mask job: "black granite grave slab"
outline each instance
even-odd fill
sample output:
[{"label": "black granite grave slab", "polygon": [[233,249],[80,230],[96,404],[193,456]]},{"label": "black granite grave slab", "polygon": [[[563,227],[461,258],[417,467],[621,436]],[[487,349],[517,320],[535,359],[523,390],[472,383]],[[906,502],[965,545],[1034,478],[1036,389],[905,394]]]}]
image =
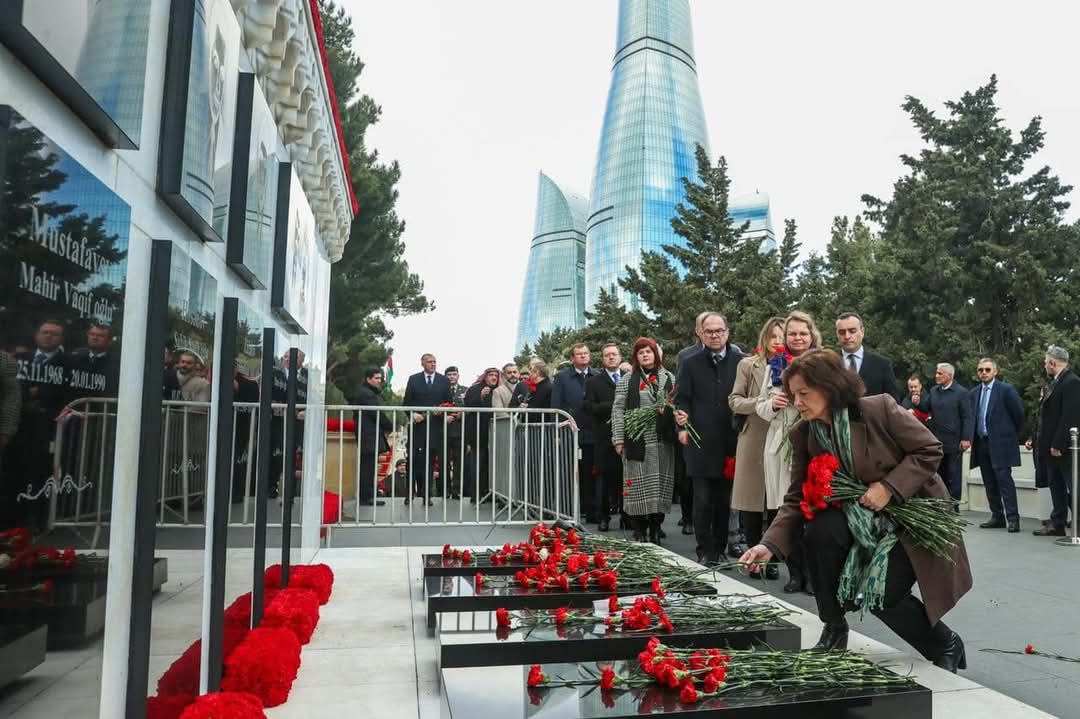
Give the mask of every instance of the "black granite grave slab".
[{"label": "black granite grave slab", "polygon": [[36,626],[42,624],[48,624],[48,650],[68,648],[79,645],[103,632],[105,619],[106,581],[74,581],[65,579],[53,581],[53,589],[46,600],[32,599],[5,605],[3,609],[4,623],[10,626]]},{"label": "black granite grave slab", "polygon": [[498,629],[493,611],[476,612],[446,612],[438,614],[437,639],[439,643],[438,659],[440,668],[563,662],[578,662],[635,658],[653,634],[660,636],[665,644],[673,647],[746,649],[765,644],[773,649],[798,650],[802,647],[800,628],[782,619],[773,624],[735,630],[677,624],[674,633],[623,632],[616,627],[609,631],[599,619],[596,624],[559,627],[548,624],[510,629]]},{"label": "black granite grave slab", "polygon": [[518,571],[538,566],[534,563],[526,563],[520,560],[508,560],[506,564],[493,564],[485,550],[481,549],[482,554],[474,555],[471,562],[467,564],[459,560],[445,558],[440,554],[428,554],[422,555],[424,577],[440,576],[472,576],[479,572],[491,576],[511,576]]},{"label": "black granite grave slab", "polygon": [[0,629],[0,687],[4,686],[40,665],[46,657],[47,628],[44,624],[34,627],[7,626]]},{"label": "black granite grave slab", "polygon": [[[491,667],[444,668],[441,672],[442,719],[474,719],[478,717],[497,717],[501,719],[626,719],[642,716],[676,716],[682,719],[703,718],[724,719],[932,719],[932,692],[918,685],[900,687],[841,690],[815,690],[781,693],[765,688],[708,699],[695,704],[681,704],[677,690],[656,687],[626,691],[602,692],[595,686],[543,688],[530,690],[526,684],[529,666],[499,666]],[[545,674],[576,678],[579,670],[577,664],[544,665]],[[618,674],[623,662],[614,662]],[[589,665],[599,674],[596,663]]]},{"label": "black granite grave slab", "polygon": [[[477,591],[474,586],[474,577],[429,577],[425,579],[425,593],[428,598],[428,627],[433,630],[436,625],[436,614],[440,612],[491,611],[499,608],[514,609],[551,609],[561,607],[591,607],[595,601],[606,600],[614,593],[620,596],[635,595],[648,591],[647,587],[640,585],[620,585],[615,592],[597,589],[570,592],[556,591],[538,592],[513,584],[509,586],[493,585]],[[716,594],[716,588],[710,584],[701,583],[687,587],[681,587],[679,591],[687,594],[702,595]]]}]

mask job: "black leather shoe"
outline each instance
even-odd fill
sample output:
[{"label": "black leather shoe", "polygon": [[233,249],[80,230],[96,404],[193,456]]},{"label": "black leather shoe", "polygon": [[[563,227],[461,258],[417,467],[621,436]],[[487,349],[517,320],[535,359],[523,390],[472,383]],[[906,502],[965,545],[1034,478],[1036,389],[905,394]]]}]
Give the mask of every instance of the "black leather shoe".
[{"label": "black leather shoe", "polygon": [[804,583],[801,578],[792,578],[784,585],[783,590],[784,593],[796,593],[803,590]]},{"label": "black leather shoe", "polygon": [[609,532],[609,520],[605,519],[599,522],[598,527],[598,531],[603,532]]},{"label": "black leather shoe", "polygon": [[681,517],[678,521],[678,526],[682,527],[686,525],[686,519]]},{"label": "black leather shoe", "polygon": [[1066,536],[1066,529],[1052,526],[1044,526],[1039,529],[1033,531],[1032,534],[1036,536],[1049,536],[1062,537]]},{"label": "black leather shoe", "polygon": [[954,631],[950,636],[946,643],[944,652],[939,658],[934,661],[934,665],[956,674],[957,669],[967,669],[965,648],[963,642],[959,635]]},{"label": "black leather shoe", "polygon": [[646,536],[643,532],[635,531],[633,534],[633,540],[637,542],[646,542]]},{"label": "black leather shoe", "polygon": [[1008,533],[1019,533],[1020,529],[1019,521],[1009,521],[1007,528]]},{"label": "black leather shoe", "polygon": [[847,650],[849,629],[847,623],[839,624],[830,624],[826,623],[817,643],[813,648],[815,650]]},{"label": "black leather shoe", "polygon": [[978,525],[981,528],[993,529],[1000,528],[1006,528],[1007,524],[1004,518],[995,517],[991,517],[991,519]]},{"label": "black leather shoe", "polygon": [[[658,535],[659,539],[665,539],[668,537],[667,536],[665,532],[662,528],[658,528]],[[656,543],[659,544],[659,542]]]},{"label": "black leather shoe", "polygon": [[683,524],[682,526],[681,533],[684,535],[694,535],[694,528],[692,524]]},{"label": "black leather shoe", "polygon": [[779,580],[779,569],[777,565],[773,564],[767,564],[764,575],[766,580]]}]

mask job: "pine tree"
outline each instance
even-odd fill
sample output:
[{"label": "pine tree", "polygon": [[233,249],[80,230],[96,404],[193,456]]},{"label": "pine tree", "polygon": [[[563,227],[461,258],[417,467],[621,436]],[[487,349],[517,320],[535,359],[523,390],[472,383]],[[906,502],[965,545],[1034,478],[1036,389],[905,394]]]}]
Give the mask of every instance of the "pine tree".
[{"label": "pine tree", "polygon": [[882,328],[906,355],[894,358],[899,366],[949,360],[958,365],[958,377],[968,379],[979,356],[993,356],[1004,366],[1015,366],[1014,382],[1035,386],[1041,382],[1039,366],[1019,365],[1019,358],[1030,358],[1047,336],[1070,334],[1080,323],[1080,226],[1065,223],[1066,195],[1072,190],[1045,166],[1031,172],[1026,168],[1045,143],[1040,117],[1033,118],[1017,135],[1007,127],[996,102],[997,80],[993,76],[987,84],[946,103],[946,116],[940,117],[917,98],[908,96],[903,106],[926,144],[917,154],[901,156],[909,172],[896,181],[892,198],[884,200],[864,195],[868,218],[881,227],[880,253],[875,262],[875,295]]}]

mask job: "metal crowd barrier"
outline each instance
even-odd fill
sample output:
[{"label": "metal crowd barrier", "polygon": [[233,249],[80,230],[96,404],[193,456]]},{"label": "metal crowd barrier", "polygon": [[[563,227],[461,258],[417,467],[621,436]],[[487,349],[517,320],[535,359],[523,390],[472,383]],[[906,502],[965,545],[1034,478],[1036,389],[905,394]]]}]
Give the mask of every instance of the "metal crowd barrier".
[{"label": "metal crowd barrier", "polygon": [[[355,527],[484,524],[529,524],[542,519],[576,520],[580,514],[578,475],[578,430],[569,415],[561,410],[333,405],[304,407],[307,423],[337,419],[339,430],[325,432],[322,470],[310,479],[322,482],[324,493],[323,524],[328,527],[328,543],[334,528]],[[110,520],[116,428],[115,398],[84,398],[71,403],[57,420],[53,454],[54,483],[49,502],[49,526],[91,531],[90,545],[96,546]],[[205,498],[209,490],[210,403],[163,400],[163,437],[157,515],[158,527],[206,527]],[[258,444],[258,403],[234,403],[232,462],[229,527],[251,527],[255,516],[256,448]],[[285,404],[273,404],[271,477],[275,488],[283,472],[301,469],[282,455]],[[272,501],[268,511],[268,526],[281,527],[280,501]],[[405,475],[394,472],[399,458],[407,460]],[[374,438],[387,436],[389,448]],[[347,419],[355,423],[345,431]]]},{"label": "metal crowd barrier", "polygon": [[[502,409],[467,407],[419,407],[335,405],[325,407],[327,417],[343,428],[351,418],[356,425],[327,438],[328,469],[323,488],[332,494],[326,523],[331,529],[344,527],[530,524],[542,519],[575,520],[581,512],[578,479],[578,429],[567,412],[549,409]],[[388,443],[395,448],[387,475],[379,476],[380,455]],[[405,473],[395,471],[399,460],[406,459]]]}]

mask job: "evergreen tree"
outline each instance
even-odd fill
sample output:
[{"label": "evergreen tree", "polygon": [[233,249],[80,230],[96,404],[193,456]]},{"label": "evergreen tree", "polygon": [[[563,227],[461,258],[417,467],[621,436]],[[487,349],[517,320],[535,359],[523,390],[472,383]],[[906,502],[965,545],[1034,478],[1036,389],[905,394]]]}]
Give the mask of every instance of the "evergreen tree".
[{"label": "evergreen tree", "polygon": [[639,310],[628,311],[615,294],[601,288],[597,302],[592,311],[584,312],[588,324],[577,333],[577,341],[588,343],[593,355],[593,364],[600,367],[601,357],[600,350],[607,342],[617,342],[623,355],[630,351],[634,342],[638,337],[650,335],[652,328],[649,318]]},{"label": "evergreen tree", "polygon": [[1072,190],[1045,166],[1029,173],[1027,166],[1044,144],[1045,134],[1038,116],[1016,135],[1005,124],[996,101],[997,79],[946,104],[946,116],[940,117],[911,95],[903,105],[926,144],[917,154],[901,156],[909,172],[896,181],[891,200],[864,196],[868,218],[881,227],[882,240],[874,266],[876,307],[881,331],[894,339],[898,366],[915,365],[927,371],[937,360],[956,363],[960,380],[970,379],[975,361],[982,355],[994,356],[1004,365],[1017,365],[1013,381],[1026,386],[1029,399],[1041,381],[1039,364],[1019,366],[1016,360],[1033,356],[1048,336],[1065,336],[1080,324],[1080,227],[1063,220],[1069,204],[1064,198]]},{"label": "evergreen tree", "polygon": [[542,332],[533,345],[525,345],[514,358],[515,363],[520,367],[526,367],[533,356],[539,357],[547,363],[549,371],[553,375],[561,363],[570,360],[570,347],[579,341],[579,330],[559,327],[549,332]]},{"label": "evergreen tree", "polygon": [[352,48],[354,37],[351,18],[331,0],[319,0],[330,73],[336,92],[354,191],[359,205],[342,258],[332,266],[328,339],[335,380],[347,395],[365,366],[381,366],[390,352],[386,345],[394,335],[384,323],[384,317],[395,317],[429,311],[435,307],[423,294],[423,282],[410,270],[404,258],[404,221],[397,216],[394,208],[398,195],[396,186],[402,172],[397,162],[385,163],[365,140],[366,130],[379,119],[382,110],[369,96],[358,93],[357,80],[364,66]]}]

